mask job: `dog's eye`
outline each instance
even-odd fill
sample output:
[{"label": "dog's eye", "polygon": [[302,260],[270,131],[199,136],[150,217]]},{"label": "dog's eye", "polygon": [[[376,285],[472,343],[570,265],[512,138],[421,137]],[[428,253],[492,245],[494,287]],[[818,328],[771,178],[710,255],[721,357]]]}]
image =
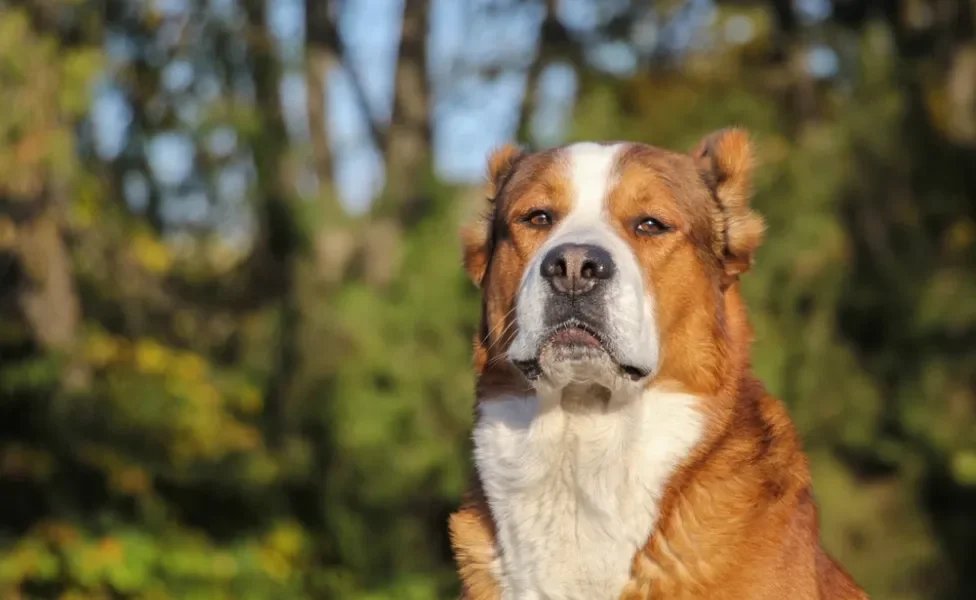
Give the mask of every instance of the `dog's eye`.
[{"label": "dog's eye", "polygon": [[663,233],[669,230],[669,227],[664,224],[660,221],[651,217],[647,217],[638,221],[634,231],[641,235],[655,235]]},{"label": "dog's eye", "polygon": [[528,213],[523,219],[523,221],[533,227],[540,228],[548,228],[552,223],[552,218],[551,214],[543,210],[538,210]]}]

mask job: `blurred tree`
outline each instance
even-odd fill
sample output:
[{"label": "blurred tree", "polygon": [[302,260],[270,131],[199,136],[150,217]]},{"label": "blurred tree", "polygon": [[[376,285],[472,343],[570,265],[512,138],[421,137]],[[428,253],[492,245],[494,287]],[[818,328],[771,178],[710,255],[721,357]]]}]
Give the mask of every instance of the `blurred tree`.
[{"label": "blurred tree", "polygon": [[0,98],[0,109],[6,114],[0,135],[4,141],[0,149],[0,224],[4,269],[3,296],[12,300],[28,329],[28,339],[45,351],[60,355],[67,362],[63,371],[63,383],[67,386],[83,385],[88,371],[75,359],[80,312],[72,264],[67,248],[64,223],[72,187],[78,180],[78,163],[75,157],[74,127],[86,108],[83,85],[98,66],[99,55],[89,48],[72,45],[63,57],[51,39],[33,30],[29,13],[17,9],[1,21],[0,86],[19,91]]},{"label": "blurred tree", "polygon": [[383,150],[386,160],[387,177],[392,185],[387,185],[387,197],[396,209],[401,205],[414,203],[419,192],[420,176],[427,170],[431,154],[431,104],[427,64],[427,50],[430,4],[428,0],[404,0],[394,80],[393,107],[390,128],[384,138]]},{"label": "blurred tree", "polygon": [[332,1],[306,1],[305,6],[306,57],[307,105],[310,136],[313,148],[315,169],[319,185],[325,188],[333,183],[334,160],[327,128],[327,102],[326,83],[332,70],[338,66],[339,56],[339,34],[334,22]]}]

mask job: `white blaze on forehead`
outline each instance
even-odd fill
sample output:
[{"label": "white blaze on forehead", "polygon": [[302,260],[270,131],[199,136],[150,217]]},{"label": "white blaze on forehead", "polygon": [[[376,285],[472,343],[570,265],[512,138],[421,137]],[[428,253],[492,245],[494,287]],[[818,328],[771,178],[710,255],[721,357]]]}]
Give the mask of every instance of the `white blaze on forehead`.
[{"label": "white blaze on forehead", "polygon": [[607,196],[615,183],[617,159],[624,144],[605,145],[587,142],[574,144],[566,148],[565,168],[572,183],[573,197],[573,208],[568,216],[577,227],[587,221],[593,224],[605,218],[605,212]]}]

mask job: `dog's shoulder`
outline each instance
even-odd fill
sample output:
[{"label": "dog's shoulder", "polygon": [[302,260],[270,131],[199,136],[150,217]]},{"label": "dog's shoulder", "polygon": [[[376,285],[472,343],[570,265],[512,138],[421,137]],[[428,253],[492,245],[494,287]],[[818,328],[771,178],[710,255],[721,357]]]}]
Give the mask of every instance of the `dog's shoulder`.
[{"label": "dog's shoulder", "polygon": [[449,523],[450,542],[455,556],[462,586],[461,600],[497,600],[500,596],[496,574],[496,549],[495,530],[487,502],[478,483],[474,482],[469,493],[465,497],[460,508],[450,516]]}]

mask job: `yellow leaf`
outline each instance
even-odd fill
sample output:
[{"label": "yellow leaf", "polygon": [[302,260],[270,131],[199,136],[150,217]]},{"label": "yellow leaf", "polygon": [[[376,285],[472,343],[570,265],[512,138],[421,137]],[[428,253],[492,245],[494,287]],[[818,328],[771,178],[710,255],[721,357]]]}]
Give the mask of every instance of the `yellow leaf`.
[{"label": "yellow leaf", "polygon": [[121,543],[112,537],[102,538],[98,545],[98,555],[102,564],[111,564],[121,562],[123,555],[123,548]]},{"label": "yellow leaf", "polygon": [[113,484],[124,493],[132,495],[142,495],[149,491],[150,485],[150,480],[149,476],[143,469],[136,467],[128,467],[113,476]]},{"label": "yellow leaf", "polygon": [[136,344],[135,351],[136,366],[139,371],[148,374],[161,374],[166,370],[168,358],[166,349],[157,343],[151,340],[141,340]]},{"label": "yellow leaf", "polygon": [[10,219],[0,215],[0,248],[10,248],[16,243],[17,237],[17,229],[15,223]]},{"label": "yellow leaf", "polygon": [[213,409],[219,407],[222,403],[223,399],[219,391],[213,386],[205,382],[203,385],[195,385],[189,388],[189,400],[195,404],[199,408],[204,408]]},{"label": "yellow leaf", "polygon": [[964,484],[969,485],[976,483],[976,451],[964,450],[955,454],[952,461],[952,467],[953,473],[957,481]]},{"label": "yellow leaf", "polygon": [[947,246],[950,251],[957,252],[963,251],[969,248],[976,240],[976,226],[971,220],[963,219],[952,225],[946,235]]},{"label": "yellow leaf", "polygon": [[263,405],[263,399],[259,390],[253,386],[248,385],[239,395],[237,401],[237,405],[240,410],[247,414],[255,414],[259,412]]},{"label": "yellow leaf", "polygon": [[286,557],[294,557],[300,552],[303,542],[302,529],[293,523],[288,523],[278,526],[272,531],[269,537],[269,545]]},{"label": "yellow leaf", "polygon": [[265,548],[261,550],[260,555],[259,562],[263,570],[273,579],[280,582],[284,581],[291,575],[291,567],[286,559],[279,553],[273,550]]},{"label": "yellow leaf", "polygon": [[94,333],[87,338],[85,346],[85,353],[87,358],[92,365],[98,367],[104,366],[118,359],[122,348],[120,343],[115,337],[101,333]]},{"label": "yellow leaf", "polygon": [[164,273],[170,269],[172,262],[172,257],[170,251],[163,243],[149,235],[145,234],[139,234],[132,241],[131,250],[135,259],[142,267],[151,272],[156,273]]},{"label": "yellow leaf", "polygon": [[238,566],[236,560],[231,556],[225,553],[221,553],[213,558],[213,570],[215,575],[220,578],[229,579],[235,576],[238,571]]},{"label": "yellow leaf", "polygon": [[200,381],[204,379],[207,373],[207,363],[198,355],[188,352],[181,354],[174,358],[172,366],[172,375],[180,379],[191,381]]},{"label": "yellow leaf", "polygon": [[70,524],[57,521],[53,521],[42,524],[39,528],[42,536],[59,546],[66,546],[79,540],[79,535],[77,529]]}]

